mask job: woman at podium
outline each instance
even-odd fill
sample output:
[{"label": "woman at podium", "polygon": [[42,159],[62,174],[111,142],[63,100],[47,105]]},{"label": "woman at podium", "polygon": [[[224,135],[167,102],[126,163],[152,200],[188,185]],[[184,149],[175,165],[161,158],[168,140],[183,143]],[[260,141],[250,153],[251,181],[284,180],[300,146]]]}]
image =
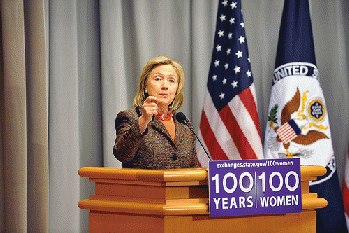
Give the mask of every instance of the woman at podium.
[{"label": "woman at podium", "polygon": [[[182,105],[184,100],[183,96],[184,76],[184,72],[182,66],[174,60],[164,56],[159,56],[150,60],[145,66],[139,80],[138,90],[134,99],[134,109],[122,111],[118,114],[115,121],[116,137],[113,153],[118,160],[122,162],[123,168],[164,169],[187,168],[198,167],[198,160],[195,148],[195,136],[190,130],[186,124],[178,122],[176,118],[176,112]],[[186,119],[186,123],[191,127],[190,121]]]}]

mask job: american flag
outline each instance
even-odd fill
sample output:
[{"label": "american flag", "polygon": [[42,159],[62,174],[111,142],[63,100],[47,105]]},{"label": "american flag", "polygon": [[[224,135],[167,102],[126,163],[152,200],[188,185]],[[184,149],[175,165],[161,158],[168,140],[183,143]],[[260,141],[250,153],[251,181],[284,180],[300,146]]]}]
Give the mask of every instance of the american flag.
[{"label": "american flag", "polygon": [[344,211],[346,222],[347,229],[349,229],[349,151],[348,154],[346,157],[346,162],[344,178],[342,186],[342,193],[343,197]]},{"label": "american flag", "polygon": [[[251,68],[241,7],[241,1],[229,1],[225,0],[219,2],[213,52],[208,79],[207,90],[203,109],[201,117],[199,137],[203,139],[205,145],[214,160],[251,159],[263,158],[263,151],[261,137],[260,125],[257,110],[256,93]],[[199,144],[196,146],[201,167],[208,167],[208,158]]]}]

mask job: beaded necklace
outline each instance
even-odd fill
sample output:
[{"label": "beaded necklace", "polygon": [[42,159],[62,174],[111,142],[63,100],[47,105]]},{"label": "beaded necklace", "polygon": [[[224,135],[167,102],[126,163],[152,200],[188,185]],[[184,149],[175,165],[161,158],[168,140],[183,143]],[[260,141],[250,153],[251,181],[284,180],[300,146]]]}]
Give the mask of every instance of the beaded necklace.
[{"label": "beaded necklace", "polygon": [[170,114],[158,114],[156,115],[159,120],[164,121],[173,121],[172,117],[173,115],[173,113],[168,113]]}]

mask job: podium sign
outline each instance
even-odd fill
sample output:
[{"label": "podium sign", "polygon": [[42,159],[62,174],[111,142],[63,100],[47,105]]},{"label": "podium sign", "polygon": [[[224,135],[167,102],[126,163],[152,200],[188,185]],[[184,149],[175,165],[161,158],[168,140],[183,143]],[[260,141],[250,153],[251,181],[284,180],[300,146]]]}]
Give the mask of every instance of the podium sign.
[{"label": "podium sign", "polygon": [[295,213],[302,212],[302,200],[300,170],[300,158],[288,159],[246,160],[235,160],[213,161],[209,162],[209,189],[210,217],[235,216],[269,214],[276,214]]}]

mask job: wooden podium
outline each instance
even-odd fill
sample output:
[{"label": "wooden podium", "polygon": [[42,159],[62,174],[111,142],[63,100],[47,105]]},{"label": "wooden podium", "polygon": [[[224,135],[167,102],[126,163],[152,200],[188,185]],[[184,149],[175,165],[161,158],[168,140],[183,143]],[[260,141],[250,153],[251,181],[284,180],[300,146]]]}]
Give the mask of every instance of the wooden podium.
[{"label": "wooden podium", "polygon": [[316,214],[315,209],[322,208],[328,204],[324,198],[318,198],[316,193],[309,193],[309,181],[325,174],[326,168],[319,166],[301,166],[302,208],[302,212],[282,215],[262,215],[235,217],[210,218],[208,207],[208,175],[205,169],[152,170],[107,168],[97,167],[83,167],[78,172],[81,177],[88,177],[91,182],[95,182],[95,195],[90,195],[89,200],[81,200],[78,204],[79,208],[89,210],[89,232],[119,232],[162,232],[171,233],[188,232],[193,233],[198,232],[202,233],[247,232],[304,232],[309,233],[316,232]]}]

